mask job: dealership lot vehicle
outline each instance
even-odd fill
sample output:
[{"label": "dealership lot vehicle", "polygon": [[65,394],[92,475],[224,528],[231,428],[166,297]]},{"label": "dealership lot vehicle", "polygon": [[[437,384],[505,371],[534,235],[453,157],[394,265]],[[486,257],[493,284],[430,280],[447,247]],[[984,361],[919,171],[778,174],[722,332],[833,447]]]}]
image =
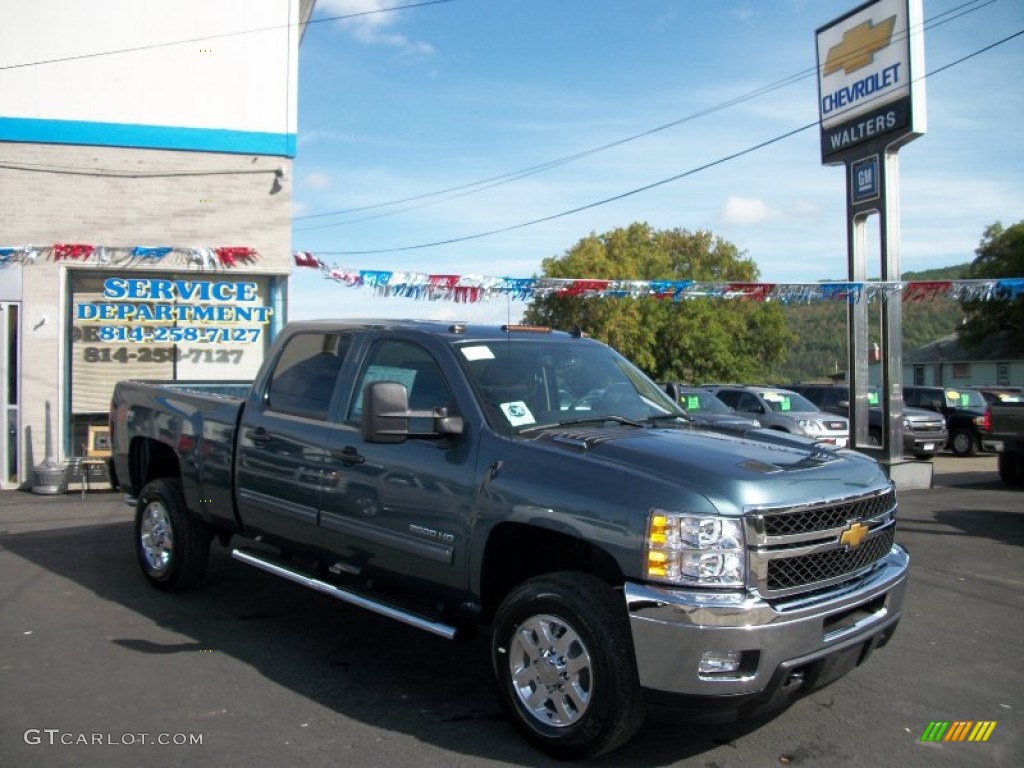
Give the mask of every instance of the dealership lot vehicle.
[{"label": "dealership lot vehicle", "polygon": [[[940,414],[924,409],[905,407],[903,411],[903,451],[919,459],[928,459],[944,449],[949,438],[944,418]],[[849,386],[821,384],[792,385],[793,390],[802,394],[822,410],[849,417]],[[883,420],[884,415],[880,404],[878,388],[872,387],[868,390],[869,439],[872,445],[883,445],[883,436],[887,430]]]},{"label": "dealership lot vehicle", "polygon": [[958,456],[969,456],[980,450],[985,420],[986,401],[982,394],[974,390],[951,387],[938,387],[907,385],[902,392],[905,405],[933,411],[944,415],[949,435],[948,446]]},{"label": "dealership lot vehicle", "polygon": [[849,424],[847,418],[823,411],[797,392],[782,388],[762,386],[714,385],[705,387],[736,412],[756,418],[764,427],[807,437],[819,443],[842,448],[849,444]]},{"label": "dealership lot vehicle", "polygon": [[840,678],[889,641],[901,617],[910,557],[895,541],[897,501],[893,484],[872,457],[827,449],[805,438],[759,429],[738,437],[695,427],[668,395],[623,357],[594,339],[545,329],[381,320],[295,323],[279,336],[245,399],[197,392],[195,384],[118,383],[110,410],[115,482],[135,500],[135,543],[139,567],[155,588],[171,591],[196,586],[204,577],[212,538],[230,544],[233,559],[450,641],[487,628],[496,687],[506,714],[529,741],[557,757],[587,757],[615,749],[633,736],[652,707],[732,719],[770,711]]},{"label": "dealership lot vehicle", "polygon": [[697,387],[683,385],[677,382],[669,382],[663,385],[667,392],[684,410],[693,423],[720,431],[742,433],[762,427],[760,421],[752,417],[736,413],[708,390]]}]

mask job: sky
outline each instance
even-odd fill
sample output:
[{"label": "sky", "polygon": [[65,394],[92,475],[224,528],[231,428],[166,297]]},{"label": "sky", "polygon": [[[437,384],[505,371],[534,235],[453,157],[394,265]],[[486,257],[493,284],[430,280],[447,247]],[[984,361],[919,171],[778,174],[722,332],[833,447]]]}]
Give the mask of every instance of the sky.
[{"label": "sky", "polygon": [[[368,14],[418,0],[319,0],[300,49],[297,153],[293,165],[293,248],[313,253],[331,267],[445,274],[528,277],[542,274],[542,260],[563,255],[583,238],[643,221],[658,229],[707,230],[732,243],[757,265],[763,282],[794,283],[847,278],[846,187],[844,167],[822,165],[819,140],[818,121],[815,32],[861,4],[844,0],[455,0]],[[971,262],[986,227],[998,220],[1007,226],[1024,219],[1024,34],[1024,15],[1023,0],[924,0],[926,86],[927,132],[899,150],[899,254],[902,273]],[[439,318],[486,322],[518,321],[525,305],[503,299],[468,305],[384,297],[327,280],[317,271],[297,269],[292,276],[290,319],[345,316]],[[877,216],[868,229],[868,275],[879,275]]]}]

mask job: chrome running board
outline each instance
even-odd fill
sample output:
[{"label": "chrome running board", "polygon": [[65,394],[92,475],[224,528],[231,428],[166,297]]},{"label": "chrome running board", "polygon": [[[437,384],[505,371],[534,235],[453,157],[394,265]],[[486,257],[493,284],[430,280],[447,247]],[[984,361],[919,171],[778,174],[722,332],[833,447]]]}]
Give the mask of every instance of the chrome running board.
[{"label": "chrome running board", "polygon": [[347,603],[412,626],[448,640],[455,640],[458,634],[458,628],[416,614],[390,604],[375,600],[353,591],[329,583],[314,577],[307,573],[246,549],[233,549],[231,553],[232,558]]}]

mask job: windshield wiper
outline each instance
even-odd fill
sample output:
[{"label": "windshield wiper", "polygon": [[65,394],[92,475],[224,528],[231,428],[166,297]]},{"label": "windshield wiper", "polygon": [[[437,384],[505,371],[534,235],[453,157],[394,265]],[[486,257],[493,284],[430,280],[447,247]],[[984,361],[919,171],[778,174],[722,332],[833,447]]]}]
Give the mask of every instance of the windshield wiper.
[{"label": "windshield wiper", "polygon": [[584,417],[560,421],[557,426],[567,426],[611,421],[619,424],[640,427],[648,426],[644,423],[617,415],[608,415],[596,416]]},{"label": "windshield wiper", "polygon": [[691,418],[684,414],[678,414],[666,413],[662,414],[653,415],[647,418],[647,422],[653,424],[659,421],[668,420],[679,420],[686,424],[692,422]]}]

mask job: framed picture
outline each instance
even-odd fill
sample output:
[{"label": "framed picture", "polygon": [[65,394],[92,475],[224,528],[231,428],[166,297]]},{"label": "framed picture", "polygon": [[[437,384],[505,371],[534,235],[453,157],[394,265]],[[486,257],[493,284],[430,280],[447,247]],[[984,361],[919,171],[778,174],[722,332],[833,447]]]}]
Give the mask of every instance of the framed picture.
[{"label": "framed picture", "polygon": [[111,455],[111,448],[109,427],[105,426],[89,426],[88,431],[88,441],[86,449],[86,455],[90,457],[102,457]]}]

